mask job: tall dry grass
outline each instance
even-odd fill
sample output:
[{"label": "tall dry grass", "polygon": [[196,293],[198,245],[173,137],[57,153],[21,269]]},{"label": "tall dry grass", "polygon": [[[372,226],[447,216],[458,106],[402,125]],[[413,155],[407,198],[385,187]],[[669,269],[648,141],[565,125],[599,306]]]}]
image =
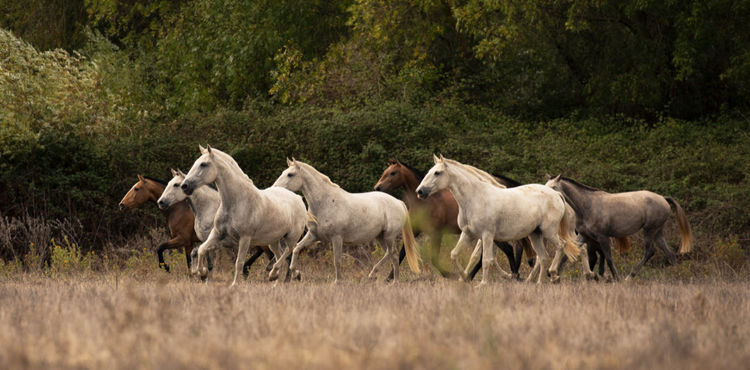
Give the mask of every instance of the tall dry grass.
[{"label": "tall dry grass", "polygon": [[392,368],[745,368],[750,361],[750,285],[743,283],[666,284],[662,283],[609,284],[576,282],[544,286],[499,281],[480,291],[462,283],[445,280],[402,282],[394,286],[355,280],[338,285],[319,280],[287,284],[250,281],[230,291],[226,275],[204,285],[179,274],[159,274],[142,279],[97,273],[83,278],[54,279],[32,274],[0,282],[0,368]]}]

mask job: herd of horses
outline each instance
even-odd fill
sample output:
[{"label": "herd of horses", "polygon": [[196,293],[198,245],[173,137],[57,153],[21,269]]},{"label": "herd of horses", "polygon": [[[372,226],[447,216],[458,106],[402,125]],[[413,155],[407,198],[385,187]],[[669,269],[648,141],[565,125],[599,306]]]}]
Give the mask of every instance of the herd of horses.
[{"label": "herd of horses", "polygon": [[[692,247],[692,231],[683,210],[674,199],[646,191],[608,193],[562,176],[548,177],[546,184],[523,184],[441,156],[434,156],[434,166],[425,174],[397,160],[391,160],[371,193],[349,193],[307,163],[287,158],[287,167],[271,187],[259,190],[231,156],[215,148],[200,146],[201,154],[188,173],[172,170],[173,178],[168,182],[138,175],[138,180],[120,202],[120,208],[132,208],[154,201],[166,215],[171,239],[157,247],[158,265],[169,272],[163,256],[164,250],[184,248],[189,271],[205,280],[213,266],[211,253],[219,248],[237,251],[232,286],[238,284],[240,272],[247,276],[250,266],[264,253],[271,261],[266,268],[272,281],[286,268],[286,279],[300,279],[298,256],[303,249],[319,242],[332,244],[335,281],[341,281],[341,258],[344,245],[378,245],[386,252],[369,273],[371,279],[379,267],[390,262],[391,270],[387,280],[399,280],[399,265],[405,257],[412,271],[419,273],[422,264],[415,237],[424,234],[429,240],[430,265],[442,276],[449,276],[449,272],[440,270],[436,261],[444,234],[459,234],[458,242],[449,255],[460,280],[471,281],[482,268],[481,285],[487,284],[491,268],[497,268],[503,277],[518,279],[524,253],[532,269],[526,280],[541,283],[545,276],[557,282],[563,261],[581,259],[583,275],[590,280],[604,276],[606,263],[614,280],[619,280],[620,276],[612,260],[612,240],[620,251],[629,248],[628,237],[643,229],[644,256],[625,279],[632,279],[659,248],[674,265],[676,257],[664,238],[664,227],[673,207],[681,237],[679,253],[689,253]],[[504,271],[497,262],[495,245],[507,256],[511,272]],[[468,265],[463,267],[458,258],[463,250],[474,246]],[[403,201],[387,193],[403,188]],[[592,272],[598,263],[598,273]]]}]

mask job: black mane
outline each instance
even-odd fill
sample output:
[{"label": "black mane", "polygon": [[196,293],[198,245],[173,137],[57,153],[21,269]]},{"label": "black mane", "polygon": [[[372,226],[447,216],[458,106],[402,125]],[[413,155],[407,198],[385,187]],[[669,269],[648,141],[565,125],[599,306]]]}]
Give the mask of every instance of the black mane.
[{"label": "black mane", "polygon": [[404,163],[399,161],[399,163],[411,171],[417,178],[417,180],[422,180],[424,176],[424,172],[421,171],[408,164]]},{"label": "black mane", "polygon": [[591,186],[583,184],[573,179],[566,177],[560,176],[561,180],[564,180],[571,183],[576,186],[590,191],[602,191],[601,189],[595,188]]},{"label": "black mane", "polygon": [[162,185],[166,186],[168,183],[162,180],[153,178],[148,176],[144,176],[145,179],[158,183]]},{"label": "black mane", "polygon": [[506,187],[510,188],[519,186],[523,185],[523,184],[515,180],[505,176],[504,175],[492,174],[493,176],[502,180],[506,186]]}]

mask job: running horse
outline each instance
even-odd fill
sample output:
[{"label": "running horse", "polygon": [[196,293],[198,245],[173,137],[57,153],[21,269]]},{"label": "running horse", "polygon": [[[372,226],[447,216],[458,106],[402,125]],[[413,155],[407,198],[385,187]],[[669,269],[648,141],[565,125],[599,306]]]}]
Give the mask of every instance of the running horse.
[{"label": "running horse", "polygon": [[[166,217],[170,234],[170,239],[158,246],[157,251],[159,266],[169,272],[170,269],[164,260],[163,254],[165,250],[183,248],[185,253],[188,269],[191,267],[191,260],[190,253],[194,243],[201,241],[196,234],[194,228],[195,217],[186,201],[181,201],[174,204],[170,207],[162,211]],[[166,188],[166,182],[138,174],[138,180],[125,195],[119,204],[119,209],[132,209],[138,207],[147,202],[151,202],[156,203]]]},{"label": "running horse", "polygon": [[672,198],[644,190],[620,193],[609,193],[559,175],[548,180],[546,185],[562,193],[577,215],[576,229],[579,235],[588,246],[593,246],[602,254],[615,280],[620,279],[611,257],[610,237],[617,238],[625,238],[643,229],[645,242],[643,259],[637,264],[626,278],[626,280],[632,279],[642,267],[654,254],[654,244],[665,253],[672,264],[676,263],[675,253],[669,248],[663,235],[664,225],[671,213],[670,205],[673,207],[681,236],[680,254],[689,253],[692,248],[693,239],[690,225],[681,206]]},{"label": "running horse", "polygon": [[[413,221],[414,235],[425,233],[429,236],[431,256],[431,262],[437,269],[437,263],[436,259],[439,254],[443,235],[447,233],[458,234],[462,233],[457,223],[459,207],[453,195],[447,188],[430,194],[426,199],[417,198],[416,190],[424,175],[413,167],[396,159],[388,159],[389,164],[374,187],[376,191],[389,192],[400,188],[404,190],[402,200],[406,203]],[[499,248],[504,252],[508,259],[512,274],[517,277],[524,249],[530,259],[530,265],[533,265],[534,253],[527,238],[523,238],[520,242],[516,242],[515,253],[513,247],[507,242],[498,243]],[[506,177],[494,175],[496,181],[508,188],[516,187],[523,184]],[[468,266],[471,270],[467,275],[472,280],[481,267],[481,255],[479,262],[473,266]],[[405,253],[402,247],[399,257],[399,261],[403,260]],[[444,276],[444,272],[437,270]]]}]

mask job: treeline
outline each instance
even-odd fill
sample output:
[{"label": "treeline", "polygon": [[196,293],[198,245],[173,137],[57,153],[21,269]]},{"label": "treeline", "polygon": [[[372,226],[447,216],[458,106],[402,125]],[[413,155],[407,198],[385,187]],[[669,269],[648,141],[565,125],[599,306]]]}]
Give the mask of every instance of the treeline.
[{"label": "treeline", "polygon": [[359,106],[381,100],[406,100],[420,103],[430,99],[451,99],[498,108],[507,113],[529,117],[556,117],[578,112],[586,114],[619,114],[651,120],[664,116],[692,119],[748,105],[750,94],[750,0],[646,0],[563,0],[509,1],[473,0],[445,1],[423,0],[295,0],[289,1],[189,0],[7,0],[0,7],[0,25],[43,50],[61,48],[94,57],[99,50],[91,48],[92,38],[101,37],[111,43],[119,60],[115,89],[139,104],[153,105],[171,117],[196,111],[209,112],[219,107],[241,110],[248,99],[268,99],[286,104],[309,103],[326,106]]},{"label": "treeline", "polygon": [[[301,1],[8,0],[0,4],[0,216],[76,220],[82,225],[78,239],[86,250],[162,223],[154,206],[136,215],[119,212],[115,206],[139,174],[166,179],[172,166],[187,170],[197,156],[197,144],[210,144],[231,153],[259,186],[269,186],[283,168],[285,155],[309,161],[349,191],[369,191],[391,156],[426,170],[434,151],[525,182],[541,182],[545,172],[562,173],[613,192],[645,188],[679,198],[704,241],[733,237],[746,244],[750,237],[750,219],[745,211],[750,204],[750,145],[747,103],[750,96],[750,1]],[[28,247],[22,239],[4,236],[15,252],[3,249],[5,259]]]}]

